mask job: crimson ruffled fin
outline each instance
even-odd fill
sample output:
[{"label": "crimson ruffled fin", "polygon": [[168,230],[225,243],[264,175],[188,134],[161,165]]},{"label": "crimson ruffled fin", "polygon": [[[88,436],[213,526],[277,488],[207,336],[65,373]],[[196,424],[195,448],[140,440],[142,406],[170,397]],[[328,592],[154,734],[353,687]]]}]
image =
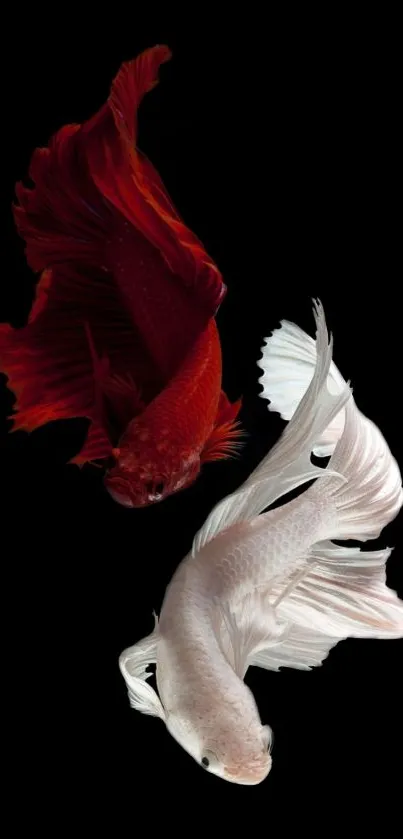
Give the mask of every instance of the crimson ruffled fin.
[{"label": "crimson ruffled fin", "polygon": [[204,447],[200,458],[202,463],[215,461],[232,457],[238,453],[242,445],[242,439],[245,435],[237,418],[242,404],[242,399],[240,399],[232,405],[222,391],[220,398],[219,408],[216,423],[213,430]]},{"label": "crimson ruffled fin", "polygon": [[27,261],[33,271],[39,272],[62,263],[89,264],[102,264],[100,258],[109,221],[108,211],[101,197],[90,180],[85,170],[85,161],[78,155],[78,142],[79,126],[68,125],[59,130],[50,141],[48,148],[35,149],[32,157],[29,173],[34,185],[31,189],[18,182],[16,186],[17,204],[13,206],[13,215],[18,232],[25,241]]},{"label": "crimson ruffled fin", "polygon": [[81,130],[89,172],[98,190],[160,253],[179,284],[180,282],[191,292],[195,302],[207,316],[214,316],[225,294],[226,289],[220,272],[197,237],[183,223],[153,166],[136,148],[136,132],[137,108],[145,93],[153,88],[158,80],[158,71],[161,63],[169,59],[171,53],[167,47],[154,47],[137,58],[122,65],[112,85],[108,103],[109,111],[113,118],[113,125],[104,118],[102,123],[98,115],[87,122]]},{"label": "crimson ruffled fin", "polygon": [[[8,387],[16,396],[13,417],[13,430],[32,431],[54,420],[84,417],[93,421],[87,441],[76,462],[99,459],[110,456],[113,443],[97,412],[97,406],[95,398],[97,375],[102,385],[102,394],[107,403],[108,416],[113,415],[115,434],[123,433],[129,421],[143,408],[139,388],[144,392],[147,403],[160,388],[158,379],[146,356],[144,349],[123,307],[118,291],[109,276],[93,277],[89,272],[83,279],[71,266],[44,272],[38,285],[35,299],[27,326],[16,330],[8,325],[0,325],[0,369],[8,378]],[[93,353],[102,360],[99,370],[94,371],[94,360],[85,327],[86,322],[93,337]]]},{"label": "crimson ruffled fin", "polygon": [[157,46],[146,50],[135,59],[122,64],[119,71],[112,84],[110,96],[108,101],[118,128],[123,124],[125,128],[125,134],[133,149],[136,144],[137,136],[137,112],[144,95],[153,89],[158,83],[158,72],[161,65],[172,57],[169,47],[165,45]]},{"label": "crimson ruffled fin", "polygon": [[[88,321],[98,358],[102,360],[102,397],[122,425],[164,388],[217,309],[226,291],[221,275],[195,235],[183,224],[152,165],[135,149],[136,112],[143,95],[155,85],[159,65],[170,56],[166,47],[157,47],[122,67],[113,85],[110,98],[94,118],[83,125],[65,126],[53,137],[47,149],[39,149],[33,154],[30,172],[34,187],[17,186],[18,205],[14,209],[16,225],[25,242],[28,262],[34,271],[43,272],[27,326],[20,330],[0,328],[0,368],[8,375],[10,388],[17,396],[14,426],[31,430],[55,418],[86,417],[94,422],[93,437],[88,439],[88,457],[104,449],[104,442],[98,446],[101,429],[112,439],[95,410],[94,364],[84,326]],[[222,450],[234,437],[230,419],[218,421],[211,441],[210,456],[217,456],[219,436]],[[137,283],[131,285],[134,264]]]}]

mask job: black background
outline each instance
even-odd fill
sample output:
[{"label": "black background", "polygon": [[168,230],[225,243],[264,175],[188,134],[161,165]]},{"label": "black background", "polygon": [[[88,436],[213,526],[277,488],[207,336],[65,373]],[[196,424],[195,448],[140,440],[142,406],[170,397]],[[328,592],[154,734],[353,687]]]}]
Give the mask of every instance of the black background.
[{"label": "black background", "polygon": [[[0,301],[0,320],[22,326],[28,314],[35,285],[9,212],[16,180],[26,177],[31,152],[63,124],[85,120],[102,104],[121,62],[158,43],[169,43],[174,59],[162,68],[160,84],[141,105],[139,143],[158,170],[185,221],[197,233],[224,274],[229,293],[218,315],[224,360],[224,386],[231,400],[244,395],[242,421],[249,435],[241,459],[207,466],[194,487],[146,511],[132,511],[119,507],[105,494],[99,471],[65,466],[84,440],[85,422],[56,423],[30,435],[9,433],[13,399],[1,376],[1,488],[3,603],[4,740],[12,739],[4,758],[17,806],[14,818],[26,817],[59,837],[71,816],[74,831],[98,836],[98,824],[110,835],[153,826],[158,813],[164,826],[212,831],[221,817],[226,828],[243,813],[252,829],[286,828],[292,815],[307,830],[327,830],[335,817],[382,817],[386,836],[397,811],[402,746],[401,709],[402,642],[346,641],[333,650],[321,669],[309,673],[250,670],[246,678],[256,697],[263,721],[275,729],[274,765],[268,780],[258,787],[236,787],[203,772],[168,735],[161,721],[131,712],[117,662],[120,651],[151,631],[153,608],[158,612],[167,583],[215,501],[238,486],[274,442],[284,425],[259,397],[257,360],[263,340],[284,316],[312,332],[311,297],[320,296],[335,340],[334,358],[344,376],[351,379],[358,406],[379,425],[396,457],[401,461],[401,228],[398,224],[398,114],[400,110],[393,20],[329,16],[327,20],[284,10],[284,20],[231,18],[219,33],[205,10],[164,27],[155,9],[155,24],[146,26],[118,8],[105,20],[99,12],[87,28],[77,15],[16,20],[5,27],[3,38],[14,44],[11,55],[3,53],[3,104],[2,229],[5,233]],[[397,546],[388,564],[388,584],[403,596],[401,519],[388,527],[378,544]]]}]

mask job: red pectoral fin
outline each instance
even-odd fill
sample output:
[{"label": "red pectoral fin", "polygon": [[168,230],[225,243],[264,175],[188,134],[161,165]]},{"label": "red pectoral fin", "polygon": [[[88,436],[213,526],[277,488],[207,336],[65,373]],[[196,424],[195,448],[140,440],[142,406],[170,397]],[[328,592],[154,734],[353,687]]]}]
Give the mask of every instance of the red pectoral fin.
[{"label": "red pectoral fin", "polygon": [[219,405],[216,422],[212,432],[206,443],[201,455],[201,462],[208,462],[227,458],[237,453],[240,447],[243,434],[240,428],[240,423],[236,419],[241,408],[242,403],[241,399],[231,405],[224,392],[221,392]]}]

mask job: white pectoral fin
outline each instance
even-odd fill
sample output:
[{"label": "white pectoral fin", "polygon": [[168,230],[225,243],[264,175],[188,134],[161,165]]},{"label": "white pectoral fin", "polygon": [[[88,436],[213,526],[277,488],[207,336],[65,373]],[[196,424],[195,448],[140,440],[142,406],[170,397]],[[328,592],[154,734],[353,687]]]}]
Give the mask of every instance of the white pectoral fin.
[{"label": "white pectoral fin", "polygon": [[[315,467],[311,464],[311,454],[324,432],[340,412],[351,395],[350,387],[346,384],[334,393],[329,390],[327,384],[332,358],[332,342],[329,338],[322,306],[318,302],[315,306],[315,316],[317,329],[315,362],[310,382],[306,379],[306,389],[287,426],[276,444],[239,490],[223,499],[212,511],[194,540],[192,552],[194,556],[207,543],[224,530],[238,522],[252,519],[286,493],[315,478],[332,475],[344,480],[340,473]],[[264,357],[261,365],[264,370]]]},{"label": "white pectoral fin", "polygon": [[161,702],[156,692],[147,681],[152,674],[146,671],[148,666],[156,662],[156,654],[158,635],[157,628],[152,633],[131,647],[123,651],[119,658],[119,666],[127,687],[129,699],[131,707],[142,713],[159,717],[165,721],[165,712]]}]

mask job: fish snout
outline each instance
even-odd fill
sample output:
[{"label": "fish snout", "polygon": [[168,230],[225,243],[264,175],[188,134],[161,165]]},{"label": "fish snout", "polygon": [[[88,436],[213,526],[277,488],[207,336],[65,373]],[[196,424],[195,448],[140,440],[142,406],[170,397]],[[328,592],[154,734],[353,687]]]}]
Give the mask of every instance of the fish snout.
[{"label": "fish snout", "polygon": [[266,754],[264,760],[257,761],[247,766],[236,767],[232,766],[224,766],[225,776],[227,780],[240,785],[256,785],[265,780],[271,770],[272,762],[272,758],[270,754]]},{"label": "fish snout", "polygon": [[130,508],[134,507],[134,505],[129,488],[124,481],[118,478],[106,476],[104,480],[104,484],[108,492],[114,501],[126,507]]}]

